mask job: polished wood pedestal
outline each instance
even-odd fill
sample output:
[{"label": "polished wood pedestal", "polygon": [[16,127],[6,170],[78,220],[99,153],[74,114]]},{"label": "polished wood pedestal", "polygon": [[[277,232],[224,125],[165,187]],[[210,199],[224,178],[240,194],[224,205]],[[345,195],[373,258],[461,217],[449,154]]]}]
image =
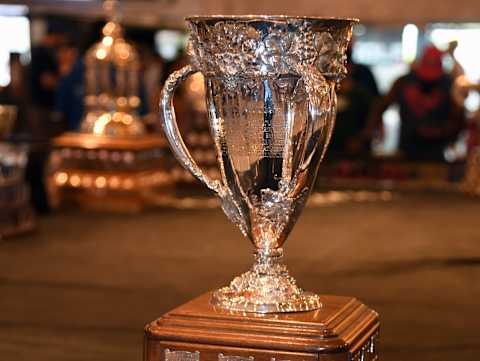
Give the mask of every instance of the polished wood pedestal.
[{"label": "polished wood pedestal", "polygon": [[354,361],[370,361],[378,359],[376,345],[379,329],[378,314],[354,298],[334,296],[321,296],[323,307],[316,311],[292,313],[260,314],[231,312],[215,308],[210,303],[211,293],[207,293],[169,312],[145,327],[144,361]]}]

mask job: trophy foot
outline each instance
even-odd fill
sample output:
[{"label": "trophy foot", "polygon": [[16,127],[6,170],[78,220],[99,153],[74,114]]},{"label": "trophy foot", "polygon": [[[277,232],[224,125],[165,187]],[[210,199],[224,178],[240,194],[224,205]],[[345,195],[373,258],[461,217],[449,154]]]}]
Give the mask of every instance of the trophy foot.
[{"label": "trophy foot", "polygon": [[214,292],[211,301],[213,305],[226,309],[236,311],[262,313],[297,312],[314,310],[322,307],[319,296],[310,292],[306,292],[297,286],[294,278],[290,276],[286,267],[281,261],[283,254],[282,249],[278,249],[273,253],[268,254],[257,252],[255,258],[256,261],[251,270],[234,279],[229,286],[220,289]]}]

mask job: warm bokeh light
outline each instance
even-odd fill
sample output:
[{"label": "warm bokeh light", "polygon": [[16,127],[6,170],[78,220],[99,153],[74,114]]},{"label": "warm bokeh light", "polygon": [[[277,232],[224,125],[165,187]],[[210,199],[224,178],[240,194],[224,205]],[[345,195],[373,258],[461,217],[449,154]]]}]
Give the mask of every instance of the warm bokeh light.
[{"label": "warm bokeh light", "polygon": [[96,51],[96,57],[101,60],[104,60],[106,58],[107,52],[104,48],[101,48]]},{"label": "warm bokeh light", "polygon": [[70,180],[70,185],[73,187],[79,187],[81,183],[81,179],[79,175],[75,174],[72,174],[70,177],[69,182]]},{"label": "warm bokeh light", "polygon": [[95,179],[95,186],[98,188],[104,188],[106,186],[107,182],[105,177],[101,176]]},{"label": "warm bokeh light", "polygon": [[56,183],[59,185],[65,185],[68,180],[68,174],[64,172],[60,172],[56,174],[55,179]]}]

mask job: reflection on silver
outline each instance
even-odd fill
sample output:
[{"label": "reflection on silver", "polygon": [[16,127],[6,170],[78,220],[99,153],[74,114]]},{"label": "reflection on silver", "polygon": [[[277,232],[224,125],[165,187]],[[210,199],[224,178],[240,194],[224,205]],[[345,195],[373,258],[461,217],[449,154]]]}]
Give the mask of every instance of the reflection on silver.
[{"label": "reflection on silver", "polygon": [[[215,292],[212,301],[216,305],[232,310],[266,313],[313,310],[321,306],[318,296],[301,290],[282,263],[282,246],[300,214],[314,183],[318,167],[324,155],[332,133],[336,109],[336,86],[345,74],[345,52],[350,39],[353,20],[345,20],[287,17],[218,17],[188,18],[191,34],[189,49],[194,62],[171,75],[164,86],[161,103],[165,132],[173,150],[180,162],[219,196],[222,208],[227,216],[252,242],[256,249],[255,264],[250,271],[234,279],[230,285]],[[179,133],[172,104],[173,92],[183,80],[200,70],[204,76],[210,127],[216,150],[221,173],[221,180],[213,180],[200,169],[187,149]]]},{"label": "reflection on silver", "polygon": [[165,348],[165,361],[200,361],[200,352],[198,351],[193,352],[183,351],[172,351],[167,348],[166,350]]},{"label": "reflection on silver", "polygon": [[[394,200],[394,193],[387,191],[376,192],[366,191],[331,191],[323,193],[314,193],[309,198],[306,207],[310,208],[315,207],[327,207],[339,204],[346,203],[382,202],[388,202]],[[158,206],[167,207],[178,209],[214,209],[220,207],[219,199],[208,197],[185,197],[167,196],[162,193],[158,196],[151,194],[152,203]]]}]

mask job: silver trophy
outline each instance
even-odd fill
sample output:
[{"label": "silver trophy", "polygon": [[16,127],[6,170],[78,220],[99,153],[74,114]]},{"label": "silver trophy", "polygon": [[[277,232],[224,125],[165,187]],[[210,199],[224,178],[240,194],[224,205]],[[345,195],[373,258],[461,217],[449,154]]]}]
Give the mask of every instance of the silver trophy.
[{"label": "silver trophy", "polygon": [[[343,19],[273,16],[209,16],[186,18],[190,30],[189,51],[193,63],[171,74],[165,84],[161,98],[161,108],[164,129],[174,153],[183,166],[218,195],[224,212],[231,221],[239,227],[243,235],[249,238],[255,247],[255,263],[249,271],[235,278],[230,285],[213,292],[212,304],[230,310],[261,313],[306,311],[321,308],[318,295],[300,289],[282,262],[283,255],[282,246],[297,220],[315,183],[316,174],[330,140],[336,117],[336,86],[346,74],[346,52],[355,19]],[[210,179],[197,165],[185,145],[177,127],[172,101],[174,91],[185,79],[196,72],[201,72],[205,78],[206,98],[211,134],[214,140],[221,176],[219,180]]]}]

